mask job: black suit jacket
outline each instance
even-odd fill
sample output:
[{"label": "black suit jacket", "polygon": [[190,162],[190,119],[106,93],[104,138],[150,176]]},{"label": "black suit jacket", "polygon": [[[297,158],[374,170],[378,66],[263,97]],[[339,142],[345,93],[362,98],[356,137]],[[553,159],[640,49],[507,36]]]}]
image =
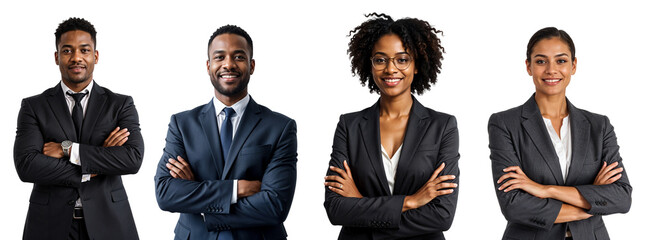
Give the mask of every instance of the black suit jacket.
[{"label": "black suit jacket", "polygon": [[[443,232],[449,229],[452,223],[457,203],[458,188],[451,194],[437,197],[427,204],[419,208],[401,212],[405,196],[413,194],[425,184],[435,170],[444,162],[446,166],[441,175],[454,175],[458,177],[452,182],[458,182],[459,173],[458,162],[459,157],[458,148],[459,143],[456,119],[452,116],[426,108],[414,98],[401,151],[401,156],[397,168],[393,193],[389,190],[381,156],[379,124],[379,102],[362,111],[341,115],[334,137],[333,148],[329,165],[343,168],[342,162],[346,159],[351,169],[357,188],[364,197],[363,199],[343,197],[326,188],[324,205],[331,223],[335,225],[343,225],[339,239],[444,239]],[[338,175],[329,170],[326,175]]]},{"label": "black suit jacket", "polygon": [[[494,184],[502,212],[508,222],[503,239],[563,239],[568,228],[575,239],[610,239],[601,216],[614,213],[626,213],[630,208],[632,187],[630,186],[626,171],[622,171],[622,177],[612,184],[596,186],[592,184],[604,161],[608,163],[618,162],[618,167],[623,167],[613,127],[606,116],[595,114],[575,107],[567,100],[571,130],[572,153],[570,166],[566,181],[563,180],[560,164],[539,109],[533,95],[524,105],[494,114],[490,118],[488,126]],[[562,202],[554,199],[541,199],[518,189],[507,193],[497,189],[500,184],[495,183],[504,173],[503,169],[510,166],[519,166],[531,180],[544,185],[574,186],[591,205],[591,209],[586,212],[595,216],[584,220],[558,224],[553,224],[561,208]]]},{"label": "black suit jacket", "polygon": [[[235,239],[247,240],[258,239],[286,239],[287,234],[283,224],[288,214],[293,198],[296,182],[297,141],[296,136],[296,124],[294,120],[258,104],[251,97],[233,139],[227,159],[221,165],[222,159],[219,131],[213,101],[193,109],[173,115],[169,124],[165,147],[155,175],[156,197],[161,210],[181,213],[177,224],[174,230],[176,239],[216,240],[221,231],[232,234]],[[258,180],[262,182],[260,192],[238,200],[235,204],[231,204],[234,179]],[[166,166],[168,159],[181,156],[188,161],[195,176],[195,181],[173,178]]]},{"label": "black suit jacket", "polygon": [[[24,239],[66,239],[72,221],[74,202],[80,197],[82,201],[85,221],[91,239],[138,239],[137,233],[127,197],[120,175],[137,173],[141,165],[144,147],[138,120],[138,115],[131,97],[117,94],[94,83],[88,103],[80,139],[76,135],[75,128],[60,84],[38,95],[24,99],[18,116],[17,133],[14,146],[14,159],[17,172],[22,181],[34,183],[24,230]],[[60,142],[67,140],[79,143],[81,166],[71,164],[68,158],[56,159],[42,154],[43,144],[47,142]],[[124,146],[112,147],[102,147],[104,141],[116,126],[129,129],[130,135]],[[99,174],[88,181],[81,184],[82,174]]]}]

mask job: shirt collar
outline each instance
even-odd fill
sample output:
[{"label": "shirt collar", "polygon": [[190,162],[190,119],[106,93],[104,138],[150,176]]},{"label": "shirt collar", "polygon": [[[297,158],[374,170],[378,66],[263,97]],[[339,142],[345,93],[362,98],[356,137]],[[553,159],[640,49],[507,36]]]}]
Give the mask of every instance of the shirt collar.
[{"label": "shirt collar", "polygon": [[236,116],[242,116],[246,109],[250,99],[250,95],[248,93],[246,96],[231,106],[227,106],[225,105],[219,100],[214,96],[213,101],[215,109],[216,116],[218,116],[222,112],[225,107],[232,107],[236,114]]},{"label": "shirt collar", "polygon": [[[67,96],[66,93],[70,91],[73,93],[76,93],[67,86],[66,85],[62,80],[60,83],[62,89],[65,96]],[[85,92],[90,93],[93,86],[94,81],[93,80],[80,92]]]}]

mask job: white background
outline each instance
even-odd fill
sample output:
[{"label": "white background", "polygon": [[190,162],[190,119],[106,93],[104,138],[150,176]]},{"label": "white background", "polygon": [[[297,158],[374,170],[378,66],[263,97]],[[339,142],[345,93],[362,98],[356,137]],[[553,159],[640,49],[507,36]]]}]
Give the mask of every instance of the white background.
[{"label": "white background", "polygon": [[285,225],[291,239],[336,239],[340,228],[329,223],[323,205],[323,177],[327,168],[334,130],[340,114],[360,110],[372,105],[379,96],[369,93],[350,72],[349,59],[346,53],[349,31],[367,19],[362,15],[371,12],[385,12],[396,18],[414,17],[426,20],[443,31],[442,45],[447,49],[438,83],[418,99],[427,107],[455,115],[459,123],[461,181],[458,207],[452,228],[446,232],[447,239],[501,239],[506,222],[499,209],[491,180],[487,132],[489,114],[520,105],[533,93],[534,87],[524,65],[526,43],[531,35],[540,28],[554,26],[567,31],[576,42],[578,65],[566,95],[578,107],[609,116],[615,127],[624,160],[633,189],[633,204],[629,213],[606,216],[605,220],[612,239],[640,239],[658,236],[658,188],[655,184],[661,167],[658,154],[660,130],[658,59],[661,55],[658,8],[646,2],[630,1],[579,3],[575,1],[514,2],[494,1],[397,1],[297,2],[277,1],[258,3],[243,1],[189,1],[185,4],[163,2],[115,1],[105,3],[52,1],[3,1],[0,5],[0,65],[2,121],[0,132],[0,176],[3,187],[0,203],[2,239],[21,239],[32,183],[22,183],[16,174],[12,155],[17,115],[22,98],[38,94],[58,83],[60,74],[54,60],[54,31],[60,22],[71,16],[83,17],[92,22],[98,31],[97,46],[100,57],[94,75],[96,82],[116,92],[133,96],[138,110],[145,144],[144,162],[138,174],[123,177],[141,239],[171,239],[178,214],[160,211],[155,200],[153,177],[161,154],[170,115],[209,102],[214,92],[205,69],[207,40],[216,27],[236,23],[253,37],[256,67],[248,90],[257,102],[295,119],[298,124],[298,180],[294,202]]}]

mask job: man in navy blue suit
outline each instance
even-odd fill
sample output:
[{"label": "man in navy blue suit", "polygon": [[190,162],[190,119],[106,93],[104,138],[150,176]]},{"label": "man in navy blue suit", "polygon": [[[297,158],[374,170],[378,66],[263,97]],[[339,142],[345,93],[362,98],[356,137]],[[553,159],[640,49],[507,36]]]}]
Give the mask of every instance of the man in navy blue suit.
[{"label": "man in navy blue suit", "polygon": [[227,25],[216,30],[209,39],[207,68],[215,95],[210,102],[190,110],[173,115],[170,122],[163,154],[159,163],[155,178],[157,202],[162,210],[181,213],[174,231],[176,239],[286,239],[287,235],[283,223],[287,216],[293,199],[296,177],[297,146],[295,121],[256,103],[247,92],[247,86],[255,65],[252,40],[244,30],[237,26]]}]

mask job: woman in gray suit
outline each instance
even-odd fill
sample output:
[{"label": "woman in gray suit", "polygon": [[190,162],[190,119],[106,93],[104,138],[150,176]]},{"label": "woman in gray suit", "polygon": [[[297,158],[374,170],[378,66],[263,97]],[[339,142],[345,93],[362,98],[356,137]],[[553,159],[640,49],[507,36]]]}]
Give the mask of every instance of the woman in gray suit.
[{"label": "woman in gray suit", "polygon": [[490,118],[488,126],[494,184],[502,212],[508,222],[503,239],[610,239],[601,216],[616,213],[627,213],[630,207],[632,190],[619,153],[619,148],[613,128],[607,117],[577,108],[565,97],[565,91],[576,69],[575,47],[573,41],[565,31],[551,27],[540,30],[533,35],[528,43],[526,65],[528,73],[532,78],[536,90],[527,102],[518,107],[494,114]]},{"label": "woman in gray suit", "polygon": [[459,168],[458,137],[456,121],[454,116],[438,112],[425,107],[413,97],[412,93],[420,94],[434,83],[440,70],[443,49],[436,34],[440,32],[425,21],[409,18],[395,20],[384,14],[371,14],[367,17],[375,17],[355,28],[349,46],[352,68],[363,84],[367,83],[370,91],[381,95],[375,104],[361,111],[342,115],[337,126],[325,184],[326,188],[325,208],[332,224],[343,226],[338,239],[444,239],[443,231],[447,231],[452,223],[456,206]]}]

